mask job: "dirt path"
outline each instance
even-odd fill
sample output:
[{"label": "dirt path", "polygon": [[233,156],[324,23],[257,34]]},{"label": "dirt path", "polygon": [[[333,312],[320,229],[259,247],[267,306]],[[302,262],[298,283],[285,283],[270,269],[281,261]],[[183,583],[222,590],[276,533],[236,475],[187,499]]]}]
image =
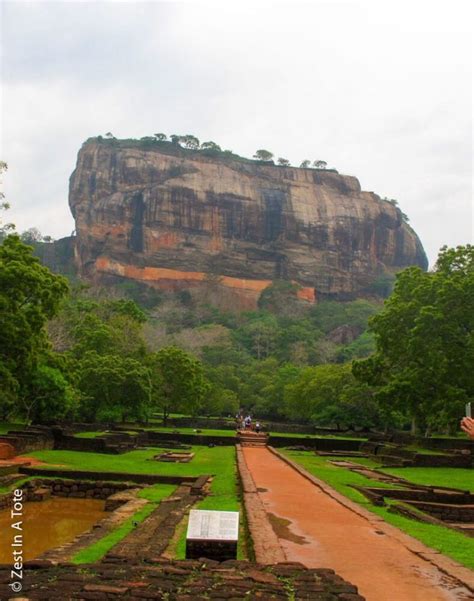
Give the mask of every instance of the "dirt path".
[{"label": "dirt path", "polygon": [[400,542],[389,534],[390,527],[384,532],[383,527],[377,528],[366,519],[342,505],[265,448],[245,447],[243,451],[245,459],[259,492],[262,501],[280,541],[288,561],[299,561],[309,567],[319,567],[332,568],[344,578],[356,585],[368,601],[456,601],[472,599],[472,595],[464,589],[460,589],[451,578],[445,575],[434,565],[411,552]]}]

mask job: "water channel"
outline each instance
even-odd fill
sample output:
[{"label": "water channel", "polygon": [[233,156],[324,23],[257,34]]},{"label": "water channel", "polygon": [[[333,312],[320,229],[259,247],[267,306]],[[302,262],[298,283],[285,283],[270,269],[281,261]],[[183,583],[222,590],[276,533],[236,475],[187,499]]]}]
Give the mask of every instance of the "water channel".
[{"label": "water channel", "polygon": [[[12,550],[18,547],[12,547],[15,535],[22,534],[23,560],[34,559],[46,551],[71,541],[79,534],[88,530],[98,521],[111,513],[104,511],[104,501],[93,499],[78,499],[58,497],[54,497],[41,502],[28,502],[23,505],[22,517],[12,517],[10,509],[0,510],[0,563],[12,563]],[[12,523],[17,523],[21,521],[21,531],[12,527]]]}]

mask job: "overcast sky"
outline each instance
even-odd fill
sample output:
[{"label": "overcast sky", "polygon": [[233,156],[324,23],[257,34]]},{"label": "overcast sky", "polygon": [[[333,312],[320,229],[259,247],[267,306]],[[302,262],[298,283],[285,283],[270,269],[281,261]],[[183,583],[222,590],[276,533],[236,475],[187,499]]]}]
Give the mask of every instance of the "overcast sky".
[{"label": "overcast sky", "polygon": [[157,132],[195,134],[201,141],[214,140],[225,148],[251,158],[257,148],[266,148],[298,165],[304,159],[323,159],[343,173],[357,176],[363,188],[397,200],[420,237],[432,264],[441,245],[465,244],[473,241],[472,120],[472,2],[461,0],[444,1],[356,0],[319,2],[203,2],[41,1],[2,1],[2,123],[0,157],[10,165],[3,184],[12,209],[8,218],[21,231],[33,226],[57,238],[68,234],[75,228],[67,203],[69,174],[74,170],[77,152],[85,138],[111,131],[117,137],[139,137]]}]

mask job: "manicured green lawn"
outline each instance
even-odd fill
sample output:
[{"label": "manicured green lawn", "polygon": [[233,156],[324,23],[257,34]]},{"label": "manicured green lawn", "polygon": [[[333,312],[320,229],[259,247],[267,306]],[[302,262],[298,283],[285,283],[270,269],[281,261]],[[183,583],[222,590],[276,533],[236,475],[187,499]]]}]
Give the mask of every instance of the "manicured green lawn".
[{"label": "manicured green lawn", "polygon": [[405,468],[391,468],[383,469],[382,471],[398,477],[404,478],[417,484],[432,486],[437,486],[453,488],[457,488],[474,492],[474,469],[450,468],[409,467]]},{"label": "manicured green lawn", "polygon": [[201,432],[196,432],[197,429],[193,428],[177,427],[179,428],[173,427],[151,426],[143,429],[152,430],[157,432],[170,433],[175,433],[199,435],[208,436],[220,436],[233,437],[236,435],[236,431],[232,429],[202,429],[198,428]]},{"label": "manicured green lawn", "polygon": [[[150,426],[143,429],[152,430],[158,432],[170,433],[177,432],[184,434],[192,434],[214,436],[223,436],[232,437],[236,436],[236,431],[233,429],[200,429],[200,432],[196,432],[197,429],[188,427],[176,427]],[[271,430],[270,435],[291,438],[324,438],[348,440],[356,440],[362,442],[368,440],[365,438],[360,438],[345,436],[321,435],[314,435],[295,433],[284,433],[272,431]]]},{"label": "manicured green lawn", "polygon": [[412,444],[405,447],[404,447],[406,450],[413,451],[419,454],[436,455],[446,455],[448,454],[442,451],[427,449],[416,444]]},{"label": "manicured green lawn", "polygon": [[329,434],[308,434],[281,432],[277,432],[272,430],[270,433],[270,439],[272,435],[280,437],[293,438],[298,438],[325,439],[348,440],[354,440],[358,441],[363,442],[367,440],[367,438],[363,438],[346,436],[342,435],[338,436]]},{"label": "manicured green lawn", "polygon": [[76,433],[74,436],[78,438],[87,438],[87,439],[91,438],[95,438],[99,436],[102,436],[107,432],[103,431],[88,431],[84,432]]},{"label": "manicured green lawn", "polygon": [[[152,457],[160,452],[162,448],[152,448],[144,450],[134,450],[130,452],[118,455],[101,454],[97,453],[60,450],[37,451],[28,453],[28,456],[35,457],[49,464],[56,464],[58,469],[62,466],[95,472],[126,472],[131,473],[194,476],[209,474],[215,474],[212,491],[220,495],[234,495],[234,487],[232,482],[228,482],[229,470],[234,470],[235,458],[235,448],[231,446],[216,447],[210,448],[206,446],[193,446],[192,451],[196,454],[190,463],[166,463],[152,460]],[[56,465],[52,465],[53,470]]]},{"label": "manicured green lawn", "polygon": [[[309,452],[299,452],[282,449],[285,454],[317,477],[326,482],[336,490],[370,511],[379,515],[388,522],[421,541],[428,546],[450,557],[469,568],[474,569],[474,539],[445,527],[418,522],[389,512],[387,507],[377,507],[373,505],[360,493],[349,486],[352,484],[382,488],[386,486],[382,483],[370,480],[349,470],[331,465],[328,458],[321,457]],[[397,468],[384,471],[418,483],[458,487],[451,477],[460,472],[459,479],[463,481],[467,478],[472,484],[472,471],[453,468],[445,468],[451,473],[450,484],[443,484],[449,477],[447,472],[443,474],[443,468]],[[357,457],[352,461],[362,463]],[[465,483],[461,488],[468,488]]]},{"label": "manicured green lawn", "polygon": [[[120,455],[110,455],[70,451],[39,451],[28,454],[45,462],[72,468],[97,472],[120,472],[196,476],[207,474],[214,474],[210,492],[196,507],[202,509],[211,509],[227,511],[241,511],[241,507],[238,492],[237,473],[235,459],[235,448],[231,446],[215,447],[193,446],[194,458],[190,463],[184,464],[147,461],[162,449],[157,448],[133,451]],[[100,557],[129,532],[133,521],[138,521],[136,515],[89,549],[80,552],[74,560],[82,562],[95,561],[95,556]],[[161,490],[164,485],[159,484],[154,494],[154,487],[143,490],[139,495],[154,501],[161,500]],[[177,557],[184,558],[185,550],[185,529],[183,529],[176,550]],[[138,517],[144,519],[152,509],[144,508]],[[241,534],[242,539],[238,555],[242,556],[244,541]],[[152,497],[155,493],[159,497]]]}]

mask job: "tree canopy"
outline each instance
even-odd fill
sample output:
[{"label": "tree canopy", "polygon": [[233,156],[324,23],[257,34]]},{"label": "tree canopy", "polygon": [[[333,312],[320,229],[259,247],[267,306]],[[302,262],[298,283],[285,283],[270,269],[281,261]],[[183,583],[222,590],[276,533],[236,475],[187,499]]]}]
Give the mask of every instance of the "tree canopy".
[{"label": "tree canopy", "polygon": [[421,426],[429,428],[455,424],[462,415],[465,402],[474,398],[474,373],[472,369],[474,362],[474,246],[468,245],[455,248],[442,248],[433,272],[424,272],[415,266],[398,273],[393,293],[385,303],[384,310],[370,320],[369,327],[375,336],[376,352],[367,359],[354,363],[353,372],[359,380],[377,387],[376,397],[387,410],[403,411],[411,417],[413,433]]},{"label": "tree canopy", "polygon": [[205,394],[208,390],[208,385],[205,379],[201,363],[180,348],[174,347],[166,347],[155,353],[150,354],[147,361],[151,374],[152,390],[152,399],[155,406],[162,411],[164,424],[172,409],[176,412],[184,411],[194,414],[198,411]]},{"label": "tree canopy", "polygon": [[49,349],[45,328],[46,322],[58,312],[61,303],[68,291],[68,285],[65,278],[51,273],[32,253],[33,249],[23,243],[17,235],[8,235],[0,246],[0,391],[6,402],[11,401],[13,392],[21,399],[25,399],[29,393],[28,385]]}]

